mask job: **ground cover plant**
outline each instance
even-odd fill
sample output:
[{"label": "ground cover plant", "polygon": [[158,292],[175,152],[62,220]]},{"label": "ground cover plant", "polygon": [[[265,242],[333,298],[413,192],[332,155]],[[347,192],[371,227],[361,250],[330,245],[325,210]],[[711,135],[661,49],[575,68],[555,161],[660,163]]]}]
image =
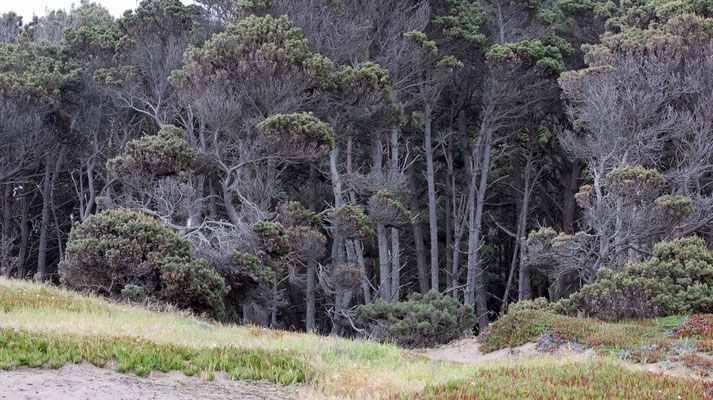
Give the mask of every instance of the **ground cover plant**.
[{"label": "ground cover plant", "polygon": [[590,318],[580,318],[564,316],[545,311],[527,311],[523,310],[510,313],[492,325],[481,336],[483,353],[508,347],[512,347],[536,341],[543,333],[563,342],[575,342],[595,349],[601,353],[612,353],[633,361],[646,363],[666,360],[671,354],[676,353],[676,349],[683,339],[688,339],[697,351],[706,352],[713,350],[713,339],[695,332],[707,332],[711,328],[700,321],[711,321],[710,316],[697,315],[689,318],[680,316],[621,321],[616,323]]},{"label": "ground cover plant", "polygon": [[564,368],[560,365],[513,367],[507,367],[483,370],[470,379],[443,385],[428,386],[424,390],[412,393],[391,395],[390,400],[419,400],[442,399],[479,400],[484,399],[545,399],[549,400],[566,399],[601,399],[618,400],[641,399],[695,399],[699,400],[713,399],[713,383],[659,375],[647,372],[623,369],[607,360],[589,363],[569,364]]}]

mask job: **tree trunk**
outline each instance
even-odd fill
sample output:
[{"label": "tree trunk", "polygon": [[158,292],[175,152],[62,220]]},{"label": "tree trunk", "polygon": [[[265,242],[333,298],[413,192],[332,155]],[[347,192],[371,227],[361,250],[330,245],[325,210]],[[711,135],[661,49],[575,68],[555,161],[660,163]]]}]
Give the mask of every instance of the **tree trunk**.
[{"label": "tree trunk", "polygon": [[[386,302],[391,302],[391,281],[390,276],[391,272],[389,256],[389,247],[386,227],[382,224],[376,223],[377,233],[378,250],[379,266],[379,297]],[[372,174],[379,176],[383,174],[382,149],[381,142],[377,132],[372,138]]]},{"label": "tree trunk", "polygon": [[438,245],[437,208],[436,198],[435,181],[435,174],[434,169],[431,125],[432,113],[432,107],[430,103],[426,101],[425,106],[425,132],[424,145],[426,157],[427,171],[428,200],[429,218],[430,250],[431,289],[439,292],[439,268]]},{"label": "tree trunk", "polygon": [[[396,228],[391,228],[391,292],[390,297],[392,302],[398,302],[400,299],[400,276],[401,270],[400,247],[400,231]],[[390,170],[393,177],[402,173],[399,168],[399,157],[398,128],[394,128],[391,133],[390,143],[391,149]]]},{"label": "tree trunk", "polygon": [[[13,195],[13,185],[7,182],[4,186],[4,191],[2,201],[3,210],[2,227],[2,242],[0,245],[9,250],[12,245],[11,234]],[[0,266],[7,278],[11,276],[13,269],[9,259],[9,254],[4,254],[5,258],[0,261]]]},{"label": "tree trunk", "polygon": [[30,232],[29,222],[30,196],[26,188],[23,188],[21,212],[22,213],[20,231],[21,229],[20,238],[20,247],[18,252],[17,271],[18,279],[25,279],[26,270],[27,252],[29,241],[29,230]]},{"label": "tree trunk", "polygon": [[307,266],[306,287],[306,301],[305,322],[306,330],[309,332],[315,331],[316,325],[316,308],[315,304],[316,270],[314,261],[310,261]]},{"label": "tree trunk", "polygon": [[429,289],[426,255],[426,251],[421,223],[420,224],[419,193],[416,180],[415,169],[412,162],[408,167],[409,183],[409,189],[411,193],[410,200],[410,210],[415,219],[412,224],[412,232],[415,244],[416,258],[418,272],[420,291],[424,295]]},{"label": "tree trunk", "polygon": [[490,164],[493,130],[488,124],[487,110],[485,119],[480,130],[484,136],[482,146],[482,160],[479,180],[476,191],[475,173],[473,173],[469,195],[469,231],[467,277],[466,288],[466,304],[475,306],[480,331],[483,332],[488,327],[487,302],[487,295],[485,283],[484,268],[480,259],[481,233],[484,203],[488,184],[488,175],[490,168]]},{"label": "tree trunk", "polygon": [[39,282],[44,282],[46,273],[46,264],[48,245],[48,231],[50,215],[50,202],[51,180],[51,168],[48,162],[46,161],[43,187],[42,192],[42,206],[40,230],[40,236],[38,248],[38,253],[37,270],[35,276],[35,280]]}]

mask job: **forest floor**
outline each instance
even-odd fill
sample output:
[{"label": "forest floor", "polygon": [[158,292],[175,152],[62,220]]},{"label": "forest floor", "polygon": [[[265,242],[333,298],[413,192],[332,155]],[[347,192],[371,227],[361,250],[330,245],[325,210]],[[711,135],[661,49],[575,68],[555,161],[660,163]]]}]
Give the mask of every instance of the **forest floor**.
[{"label": "forest floor", "polygon": [[[377,399],[503,398],[592,399],[713,399],[713,387],[703,375],[709,368],[709,349],[674,360],[644,356],[637,349],[652,340],[664,349],[671,344],[669,328],[683,319],[657,320],[617,325],[592,321],[585,324],[533,313],[531,319],[507,319],[493,325],[492,334],[482,341],[468,337],[434,349],[406,350],[390,344],[265,329],[256,327],[216,324],[180,311],[120,304],[50,286],[0,279],[0,389],[0,399],[104,399],[233,398],[256,399]],[[588,344],[582,334],[597,341]],[[698,340],[699,350],[708,342]],[[576,340],[563,339],[568,334]]]}]

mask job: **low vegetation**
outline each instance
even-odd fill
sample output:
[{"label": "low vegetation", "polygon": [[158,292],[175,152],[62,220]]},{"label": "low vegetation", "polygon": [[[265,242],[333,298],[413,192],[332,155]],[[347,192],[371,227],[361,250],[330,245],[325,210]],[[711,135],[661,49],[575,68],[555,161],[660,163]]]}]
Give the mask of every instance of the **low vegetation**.
[{"label": "low vegetation", "polygon": [[571,363],[564,368],[560,365],[542,365],[519,367],[504,367],[480,371],[476,376],[467,380],[426,387],[423,391],[406,394],[391,395],[391,400],[416,400],[449,399],[469,400],[484,399],[545,399],[549,400],[570,399],[600,399],[619,400],[642,399],[713,399],[713,384],[645,372],[627,370],[609,361],[597,361],[588,363]]},{"label": "low vegetation", "polygon": [[[632,393],[650,398],[713,399],[710,385],[700,381],[635,371],[620,357],[610,357],[620,350],[642,349],[646,345],[659,344],[661,354],[678,351],[672,360],[691,367],[699,376],[708,370],[708,360],[684,351],[692,343],[696,351],[711,350],[711,316],[673,317],[615,323],[569,317],[538,310],[515,310],[494,325],[483,337],[482,350],[488,351],[533,341],[543,332],[598,348],[602,357],[579,355],[517,359],[517,365],[504,361],[472,365],[430,361],[416,352],[404,350],[392,344],[271,330],[248,326],[225,325],[206,321],[163,305],[154,311],[127,304],[115,303],[93,295],[84,295],[51,286],[0,279],[0,368],[8,369],[20,366],[59,368],[66,363],[88,361],[97,366],[144,375],[153,370],[177,370],[189,375],[197,374],[209,380],[218,372],[228,373],[233,379],[264,379],[280,384],[303,383],[314,389],[314,397],[344,396],[350,398],[434,399],[449,398],[578,398],[585,399],[605,397],[613,399],[636,398]],[[414,298],[413,303],[448,309],[445,298],[432,294],[422,299]],[[473,320],[472,310],[466,309],[460,318]],[[539,308],[530,302],[513,307]],[[622,382],[619,386],[606,385],[611,381]],[[631,352],[641,359],[645,354]]]}]

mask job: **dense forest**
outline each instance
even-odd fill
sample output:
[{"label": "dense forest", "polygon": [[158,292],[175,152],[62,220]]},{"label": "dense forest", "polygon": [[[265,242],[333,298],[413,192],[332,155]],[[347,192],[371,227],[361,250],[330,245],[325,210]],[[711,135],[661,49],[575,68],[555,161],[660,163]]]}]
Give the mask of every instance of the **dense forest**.
[{"label": "dense forest", "polygon": [[713,1],[707,0],[201,0],[186,6],[179,0],[145,0],[116,19],[99,5],[85,0],[68,11],[56,10],[28,21],[11,12],[0,17],[0,270],[4,276],[54,282],[128,301],[165,301],[228,321],[348,335],[358,333],[405,335],[412,329],[424,331],[419,314],[439,312],[460,329],[481,331],[516,301],[544,297],[556,302],[604,276],[602,269],[622,275],[632,263],[652,262],[657,243],[697,235],[695,246],[713,243]]}]

